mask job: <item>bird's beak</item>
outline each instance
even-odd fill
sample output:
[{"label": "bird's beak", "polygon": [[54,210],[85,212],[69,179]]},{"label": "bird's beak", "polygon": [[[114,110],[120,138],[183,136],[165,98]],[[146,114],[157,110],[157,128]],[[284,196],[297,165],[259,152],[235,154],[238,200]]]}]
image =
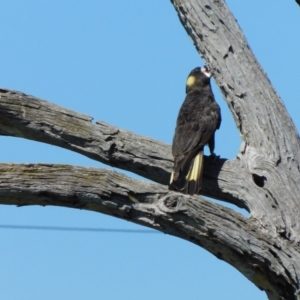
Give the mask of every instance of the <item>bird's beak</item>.
[{"label": "bird's beak", "polygon": [[212,74],[207,66],[206,65],[201,68],[201,72],[207,76],[209,79],[212,75]]}]

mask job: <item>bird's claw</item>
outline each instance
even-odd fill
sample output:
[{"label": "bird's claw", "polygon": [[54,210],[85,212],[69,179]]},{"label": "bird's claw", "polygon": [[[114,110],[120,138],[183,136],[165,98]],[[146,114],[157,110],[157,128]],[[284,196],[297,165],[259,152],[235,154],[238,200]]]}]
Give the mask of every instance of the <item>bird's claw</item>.
[{"label": "bird's claw", "polygon": [[218,159],[220,158],[220,156],[215,154],[216,153],[212,152],[209,158],[210,158],[211,161],[214,162]]}]

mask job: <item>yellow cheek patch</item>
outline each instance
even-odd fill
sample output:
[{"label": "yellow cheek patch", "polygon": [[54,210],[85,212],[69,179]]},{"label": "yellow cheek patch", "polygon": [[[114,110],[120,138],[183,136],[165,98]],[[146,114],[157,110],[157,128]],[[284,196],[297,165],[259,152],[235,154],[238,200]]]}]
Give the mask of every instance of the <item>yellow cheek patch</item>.
[{"label": "yellow cheek patch", "polygon": [[186,85],[190,87],[191,86],[195,83],[196,79],[195,76],[189,76],[187,80]]}]

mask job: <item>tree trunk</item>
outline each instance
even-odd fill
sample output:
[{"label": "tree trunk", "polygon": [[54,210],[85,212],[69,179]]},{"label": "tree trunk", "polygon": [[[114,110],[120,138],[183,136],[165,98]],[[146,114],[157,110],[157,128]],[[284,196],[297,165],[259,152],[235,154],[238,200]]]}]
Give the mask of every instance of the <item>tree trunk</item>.
[{"label": "tree trunk", "polygon": [[206,61],[231,110],[243,141],[239,154],[235,160],[218,159],[213,161],[206,157],[203,184],[201,194],[237,205],[248,210],[251,215],[247,218],[232,210],[205,200],[199,196],[190,196],[168,191],[167,186],[173,162],[169,145],[122,130],[102,122],[91,123],[92,118],[60,107],[22,93],[0,89],[0,134],[25,138],[47,143],[68,149],[109,165],[133,172],[157,183],[147,183],[107,170],[60,165],[30,164],[0,164],[0,203],[18,205],[53,205],[92,210],[128,220],[190,241],[204,248],[236,268],[261,289],[265,290],[270,299],[298,299],[300,267],[299,179],[300,145],[297,131],[282,102],[255,58],[239,26],[223,1],[209,0],[172,0],[181,22],[194,42],[197,49]]}]

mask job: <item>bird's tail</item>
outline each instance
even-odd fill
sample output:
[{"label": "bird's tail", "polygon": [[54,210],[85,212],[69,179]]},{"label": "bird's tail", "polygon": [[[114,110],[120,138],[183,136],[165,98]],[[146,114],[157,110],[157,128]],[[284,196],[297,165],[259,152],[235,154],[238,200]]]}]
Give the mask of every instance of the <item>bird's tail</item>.
[{"label": "bird's tail", "polygon": [[186,193],[191,195],[199,193],[200,190],[202,185],[203,162],[203,150],[196,155],[196,156],[191,164],[190,169],[186,177],[187,182],[186,187]]},{"label": "bird's tail", "polygon": [[172,172],[170,182],[169,188],[172,190],[176,190],[183,193],[192,195],[194,194],[198,194],[200,190],[202,185],[203,163],[204,159],[203,158],[203,151],[200,151],[191,162],[189,165],[189,167],[186,172],[182,171],[178,178],[174,178],[174,172]]}]

